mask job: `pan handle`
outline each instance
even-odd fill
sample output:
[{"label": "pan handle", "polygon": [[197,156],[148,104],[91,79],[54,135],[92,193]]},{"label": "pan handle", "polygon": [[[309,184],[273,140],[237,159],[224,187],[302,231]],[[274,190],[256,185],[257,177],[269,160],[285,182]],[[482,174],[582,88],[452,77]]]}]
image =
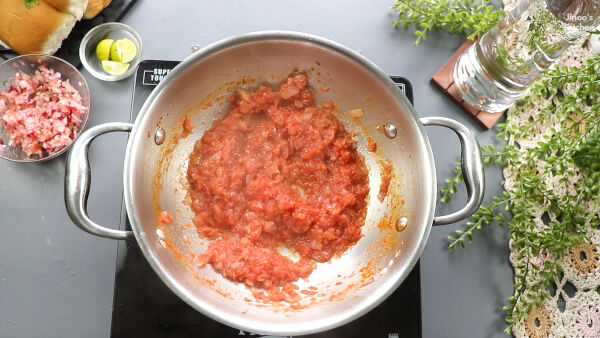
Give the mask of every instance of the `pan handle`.
[{"label": "pan handle", "polygon": [[133,238],[133,232],[113,229],[102,226],[96,223],[90,219],[87,213],[87,200],[89,191],[91,174],[88,159],[88,149],[91,141],[100,135],[111,132],[120,131],[128,132],[132,130],[133,125],[129,123],[117,122],[99,125],[89,129],[81,134],[73,143],[68,153],[66,161],[65,180],[65,201],[67,212],[74,223],[83,230],[97,236],[112,239],[124,239]]},{"label": "pan handle", "polygon": [[447,215],[434,217],[433,221],[433,225],[441,225],[453,223],[463,220],[470,216],[478,209],[482,202],[485,188],[485,178],[481,153],[479,143],[472,131],[462,124],[454,120],[443,117],[425,117],[420,119],[423,125],[427,126],[432,125],[442,126],[453,130],[459,138],[461,145],[461,164],[462,172],[467,191],[468,199],[466,205],[461,209],[453,213]]}]

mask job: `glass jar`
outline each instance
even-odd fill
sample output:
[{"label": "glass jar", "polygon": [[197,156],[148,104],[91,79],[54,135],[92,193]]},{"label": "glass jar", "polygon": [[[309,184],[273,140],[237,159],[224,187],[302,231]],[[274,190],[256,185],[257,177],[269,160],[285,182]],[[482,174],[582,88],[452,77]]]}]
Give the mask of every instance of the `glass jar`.
[{"label": "glass jar", "polygon": [[543,72],[552,65],[568,47],[586,32],[593,30],[600,22],[600,0],[523,0],[506,17],[483,36],[460,56],[454,70],[454,81],[466,102],[479,107],[485,112],[500,112],[510,107]]}]

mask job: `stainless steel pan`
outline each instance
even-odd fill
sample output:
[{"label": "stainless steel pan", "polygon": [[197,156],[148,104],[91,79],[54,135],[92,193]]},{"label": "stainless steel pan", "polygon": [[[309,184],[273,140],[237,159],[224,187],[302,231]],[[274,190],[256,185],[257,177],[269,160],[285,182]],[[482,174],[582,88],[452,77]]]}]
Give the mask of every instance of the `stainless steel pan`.
[{"label": "stainless steel pan", "polygon": [[[467,128],[455,121],[439,117],[418,118],[408,100],[379,68],[356,52],[326,39],[301,33],[272,31],[253,33],[226,39],[207,46],[183,61],[161,82],[146,101],[134,124],[110,123],[94,127],[83,133],[72,146],[67,159],[65,186],[66,207],[74,223],[84,230],[98,236],[115,239],[136,239],[143,253],[159,277],[184,301],[211,318],[244,330],[267,334],[298,335],[330,329],[359,317],[381,302],[400,285],[417,261],[423,249],[432,225],[452,223],[468,217],[481,203],[484,187],[484,176],[478,142]],[[252,88],[264,83],[276,85],[295,69],[305,71],[313,87],[328,86],[329,92],[316,91],[316,102],[330,98],[343,111],[360,107],[366,113],[356,122],[340,114],[347,128],[358,132],[358,149],[364,156],[368,167],[371,192],[363,238],[342,256],[318,266],[308,280],[297,283],[301,290],[307,290],[299,308],[286,304],[263,304],[255,300],[245,286],[224,279],[209,266],[199,269],[195,267],[190,254],[198,254],[207,247],[207,240],[199,237],[190,225],[192,214],[187,202],[187,159],[194,143],[213,122],[227,111],[226,98],[238,87]],[[87,156],[88,144],[98,135],[114,131],[131,131],[125,157],[124,178],[125,203],[133,232],[110,229],[94,223],[86,214],[86,204],[90,178]],[[463,172],[468,191],[468,202],[464,208],[450,215],[434,217],[436,198],[436,176],[432,152],[423,125],[438,125],[450,128],[458,134],[462,147]],[[387,160],[393,164],[394,174],[389,195],[382,204],[377,198],[381,177],[381,164]],[[190,116],[196,127],[192,135],[181,138],[182,122],[186,115]],[[170,226],[161,225],[156,218],[162,209],[175,214],[176,221]],[[366,150],[367,135],[375,140],[378,149],[375,154]],[[387,133],[380,127],[387,126]]]}]

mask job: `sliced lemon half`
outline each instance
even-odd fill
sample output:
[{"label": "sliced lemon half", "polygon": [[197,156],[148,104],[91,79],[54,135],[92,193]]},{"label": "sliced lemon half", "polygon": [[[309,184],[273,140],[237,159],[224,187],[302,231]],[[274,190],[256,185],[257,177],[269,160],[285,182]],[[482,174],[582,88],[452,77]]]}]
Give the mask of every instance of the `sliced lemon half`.
[{"label": "sliced lemon half", "polygon": [[124,63],[128,63],[132,61],[135,57],[137,53],[137,49],[134,42],[127,38],[122,38],[113,43],[110,48],[110,58],[114,61]]},{"label": "sliced lemon half", "polygon": [[108,60],[110,55],[111,47],[113,44],[113,39],[104,39],[97,44],[96,49],[96,54],[97,58],[101,61]]},{"label": "sliced lemon half", "polygon": [[103,60],[102,63],[102,68],[108,73],[114,75],[120,75],[127,71],[129,69],[130,65],[129,63],[124,63],[113,61],[107,60]]}]

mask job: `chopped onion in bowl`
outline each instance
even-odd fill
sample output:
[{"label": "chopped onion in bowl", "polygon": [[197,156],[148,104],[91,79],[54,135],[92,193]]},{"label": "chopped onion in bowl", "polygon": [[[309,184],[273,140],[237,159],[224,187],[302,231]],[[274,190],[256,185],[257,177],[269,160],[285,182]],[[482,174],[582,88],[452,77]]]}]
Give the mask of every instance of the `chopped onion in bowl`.
[{"label": "chopped onion in bowl", "polygon": [[68,81],[62,81],[60,73],[46,67],[44,63],[40,63],[40,65],[34,74],[30,75],[20,71],[7,81],[5,85],[6,89],[0,93],[0,113],[2,126],[5,134],[8,139],[8,146],[21,147],[28,156],[37,155],[41,157],[57,152],[72,143],[79,130],[81,122],[81,114],[85,111],[80,94]]}]

